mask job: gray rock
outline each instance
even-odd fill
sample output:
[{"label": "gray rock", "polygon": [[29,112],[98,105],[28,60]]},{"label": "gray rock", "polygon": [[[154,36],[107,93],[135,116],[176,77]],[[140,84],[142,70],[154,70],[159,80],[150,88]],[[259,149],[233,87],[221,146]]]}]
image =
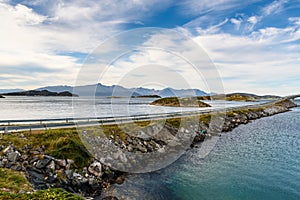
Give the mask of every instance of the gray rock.
[{"label": "gray rock", "polygon": [[12,167],[14,163],[10,162],[6,163],[5,167],[7,168],[11,168]]},{"label": "gray rock", "polygon": [[94,161],[88,168],[89,173],[93,174],[94,176],[98,177],[102,175],[102,166],[100,162],[96,161]]},{"label": "gray rock", "polygon": [[23,146],[22,149],[23,150],[31,150],[32,148],[32,146],[27,144]]},{"label": "gray rock", "polygon": [[12,170],[21,171],[22,170],[22,166],[18,164],[16,165],[14,165],[10,167]]},{"label": "gray rock", "polygon": [[65,170],[66,177],[69,179],[72,179],[73,177],[73,171],[71,170]]},{"label": "gray rock", "polygon": [[74,161],[70,159],[67,159],[66,162],[67,163],[65,168],[68,170],[69,168],[70,170],[71,165],[74,164]]},{"label": "gray rock", "polygon": [[49,164],[51,160],[49,159],[44,159],[42,160],[38,160],[35,166],[36,168],[40,169],[44,168]]},{"label": "gray rock", "polygon": [[118,152],[114,152],[112,155],[113,159],[118,160],[116,159],[120,159],[119,158],[122,153],[122,151],[116,151]]},{"label": "gray rock", "polygon": [[51,160],[49,164],[48,163],[47,168],[51,170],[51,171],[55,171],[55,164],[54,160]]},{"label": "gray rock", "polygon": [[4,149],[3,152],[3,153],[7,155],[12,152],[14,151],[14,150],[13,146],[10,145]]},{"label": "gray rock", "polygon": [[29,162],[28,161],[24,161],[23,164],[24,168],[25,167],[29,165]]},{"label": "gray rock", "polygon": [[66,167],[67,163],[66,160],[62,159],[57,159],[55,160],[58,165],[62,167]]},{"label": "gray rock", "polygon": [[138,144],[137,147],[137,149],[143,153],[146,153],[147,151],[147,149],[143,146],[141,145],[143,144]]},{"label": "gray rock", "polygon": [[126,163],[128,162],[128,160],[125,154],[121,154],[120,157],[119,157],[121,162]]},{"label": "gray rock", "polygon": [[20,158],[20,159],[24,161],[28,159],[28,155],[24,154],[22,154]]},{"label": "gray rock", "polygon": [[41,153],[39,151],[35,150],[31,152],[33,155],[39,155]]},{"label": "gray rock", "polygon": [[55,158],[51,156],[47,155],[44,155],[44,158],[52,160],[55,160]]},{"label": "gray rock", "polygon": [[33,157],[30,161],[31,164],[38,161],[39,160],[39,156],[37,155]]},{"label": "gray rock", "polygon": [[128,151],[131,152],[133,151],[133,148],[131,144],[129,144],[127,148]]},{"label": "gray rock", "polygon": [[51,176],[47,177],[46,181],[51,184],[56,183],[54,182],[58,179],[54,176],[50,175]]},{"label": "gray rock", "polygon": [[41,181],[45,180],[44,179],[44,178],[43,174],[39,173],[38,171],[31,167],[27,167],[26,170],[30,176],[32,178],[37,179]]},{"label": "gray rock", "polygon": [[21,155],[17,152],[12,152],[8,153],[8,156],[7,157],[10,162],[15,162],[13,163],[17,162],[20,156]]},{"label": "gray rock", "polygon": [[132,139],[129,137],[126,138],[126,139],[129,144],[133,143],[132,142]]}]

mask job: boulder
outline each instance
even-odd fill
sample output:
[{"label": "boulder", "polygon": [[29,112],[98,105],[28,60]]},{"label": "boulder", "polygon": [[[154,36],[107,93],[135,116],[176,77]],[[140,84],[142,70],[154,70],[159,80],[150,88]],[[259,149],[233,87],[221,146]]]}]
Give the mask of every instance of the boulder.
[{"label": "boulder", "polygon": [[13,162],[13,163],[17,162],[20,156],[20,153],[16,152],[12,152],[8,153],[7,157],[8,161]]}]

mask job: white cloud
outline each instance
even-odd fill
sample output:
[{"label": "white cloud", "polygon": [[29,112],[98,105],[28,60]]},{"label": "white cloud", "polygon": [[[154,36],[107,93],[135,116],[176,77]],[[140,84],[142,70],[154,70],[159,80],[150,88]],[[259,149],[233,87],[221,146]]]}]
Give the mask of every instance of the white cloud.
[{"label": "white cloud", "polygon": [[256,16],[252,16],[247,19],[248,25],[246,27],[247,31],[250,31],[251,32],[254,28],[256,24],[260,21],[262,17]]},{"label": "white cloud", "polygon": [[183,6],[182,12],[185,14],[189,15],[194,14],[199,15],[211,12],[212,11],[216,12],[221,11],[227,11],[233,9],[242,8],[252,3],[259,1],[260,0],[239,1],[241,0],[223,0],[219,1],[205,0],[200,0],[202,1],[196,0],[188,0],[186,1],[180,1],[179,5]]},{"label": "white cloud", "polygon": [[273,1],[273,2],[262,9],[263,15],[265,16],[276,14],[282,11],[284,7],[284,4],[288,2],[288,0],[277,0]]},{"label": "white cloud", "polygon": [[[16,77],[24,72],[24,66],[28,67],[28,71],[33,70],[37,73],[35,77],[37,86],[39,84],[45,85],[62,83],[67,84],[74,84],[78,67],[77,59],[71,56],[60,55],[66,52],[76,52],[89,53],[105,39],[120,31],[124,23],[134,23],[141,20],[154,7],[159,10],[169,5],[169,1],[159,2],[161,1],[116,1],[106,0],[99,2],[89,0],[85,1],[81,0],[69,1],[24,1],[23,4],[10,5],[8,1],[0,0],[0,16],[1,20],[0,39],[0,70],[8,72],[6,74],[2,73],[2,76],[10,77],[13,72]],[[23,87],[28,88],[35,87],[33,82],[29,80],[25,75],[23,81],[20,85],[21,80],[18,76],[19,87]],[[11,84],[10,80],[4,77],[0,83],[0,87],[5,87]],[[39,14],[25,5],[33,5],[39,8]],[[45,82],[40,82],[38,77],[43,77]],[[59,69],[60,73],[53,72],[50,70],[57,70]],[[73,74],[73,79],[69,76]]]},{"label": "white cloud", "polygon": [[291,17],[287,19],[289,20],[289,21],[296,25],[299,25],[300,27],[300,17]]},{"label": "white cloud", "polygon": [[222,29],[222,26],[226,24],[229,20],[230,19],[226,18],[222,21],[216,24],[213,24],[205,28],[201,28],[201,26],[197,25],[196,24],[200,23],[197,21],[201,21],[204,19],[199,18],[197,19],[192,21],[184,25],[184,27],[198,27],[195,29],[197,29],[199,33],[204,34],[210,34],[208,33],[212,34],[218,32]]},{"label": "white cloud", "polygon": [[253,16],[249,17],[247,21],[254,25],[259,21],[257,16]]},{"label": "white cloud", "polygon": [[228,34],[224,34],[218,33],[198,36],[194,39],[204,47],[208,54],[217,66],[224,81],[224,87],[227,92],[234,92],[238,91],[251,92],[261,94],[269,93],[285,95],[292,91],[296,92],[300,90],[299,83],[300,68],[298,66],[300,62],[300,46],[296,44],[292,45],[288,42],[294,40],[299,33],[292,27],[281,28],[283,29],[268,28],[259,30],[259,31],[248,36],[235,36]]},{"label": "white cloud", "polygon": [[232,18],[231,17],[230,22],[235,25],[236,30],[239,30],[242,22],[244,21],[241,19]]}]

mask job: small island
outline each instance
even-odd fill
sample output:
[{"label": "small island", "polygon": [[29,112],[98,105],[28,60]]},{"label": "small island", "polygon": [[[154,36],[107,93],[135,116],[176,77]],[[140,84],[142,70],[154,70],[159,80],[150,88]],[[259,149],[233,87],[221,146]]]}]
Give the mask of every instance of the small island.
[{"label": "small island", "polygon": [[157,95],[142,95],[138,96],[132,96],[132,98],[161,98],[161,96]]},{"label": "small island", "polygon": [[0,98],[6,98],[4,96],[0,95]]},{"label": "small island", "polygon": [[167,97],[165,98],[161,98],[150,103],[150,105],[164,106],[179,107],[211,107],[210,105],[201,101],[196,97],[179,98],[175,97]]},{"label": "small island", "polygon": [[47,90],[40,90],[42,91],[34,90],[28,90],[30,91],[19,92],[15,92],[2,94],[0,95],[7,96],[59,96],[74,97],[78,97],[78,95],[74,94],[71,93],[67,91],[61,92],[51,92]]}]

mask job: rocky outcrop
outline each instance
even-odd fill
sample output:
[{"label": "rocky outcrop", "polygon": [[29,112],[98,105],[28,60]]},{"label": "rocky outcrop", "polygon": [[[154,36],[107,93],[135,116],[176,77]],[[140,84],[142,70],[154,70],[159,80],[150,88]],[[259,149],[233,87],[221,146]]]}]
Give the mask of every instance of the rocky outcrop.
[{"label": "rocky outcrop", "polygon": [[124,179],[124,173],[115,171],[95,160],[92,161],[89,166],[82,169],[74,169],[73,167],[74,161],[69,159],[57,159],[51,156],[45,154],[45,149],[42,147],[33,149],[30,145],[26,145],[21,149],[17,150],[12,144],[6,147],[0,145],[0,150],[2,150],[2,156],[0,156],[0,166],[14,170],[25,172],[26,176],[34,189],[38,190],[50,188],[63,188],[70,192],[79,194],[87,197],[100,196],[102,189],[113,183],[121,183]]},{"label": "rocky outcrop", "polygon": [[168,97],[164,98],[158,99],[150,103],[150,105],[163,106],[180,107],[211,107],[210,105],[206,103],[201,101],[196,97],[176,98],[178,97]]}]

